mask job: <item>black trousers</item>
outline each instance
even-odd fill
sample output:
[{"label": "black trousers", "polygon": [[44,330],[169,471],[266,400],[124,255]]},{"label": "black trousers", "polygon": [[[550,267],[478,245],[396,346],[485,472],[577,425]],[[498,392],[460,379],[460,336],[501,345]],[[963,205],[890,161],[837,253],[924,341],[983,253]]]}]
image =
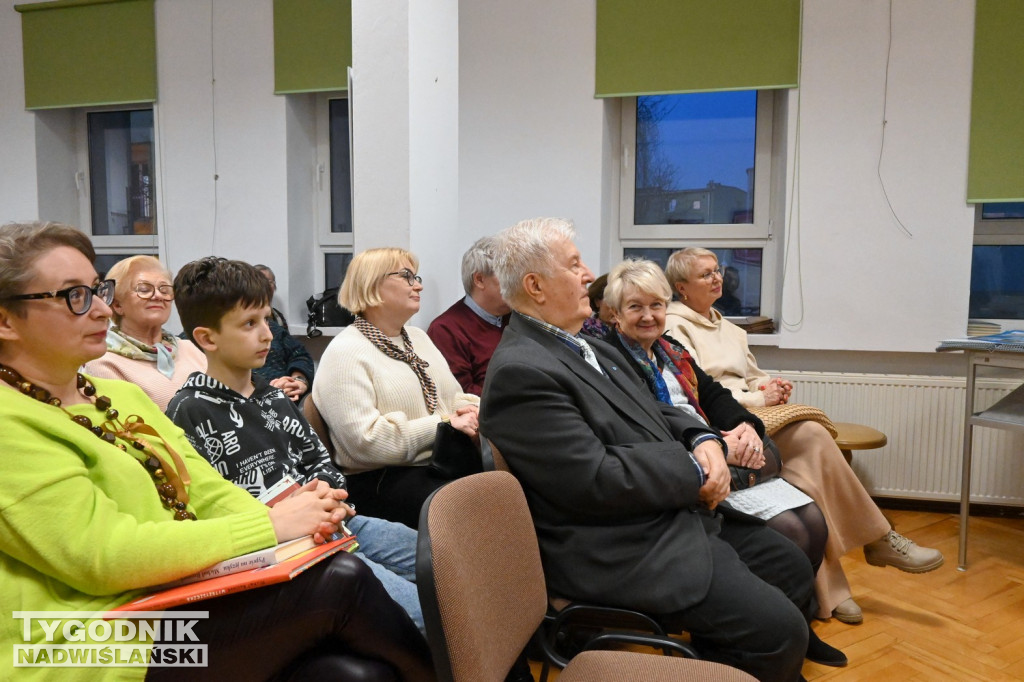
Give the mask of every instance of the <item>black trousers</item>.
[{"label": "black trousers", "polygon": [[208,668],[149,668],[146,680],[296,680],[313,679],[385,682],[433,680],[434,676],[428,645],[408,615],[391,599],[367,565],[353,556],[342,552],[313,567],[291,581],[179,607],[175,610],[209,610],[209,617],[192,628],[200,643],[208,644]]},{"label": "black trousers", "polygon": [[430,494],[449,481],[433,474],[424,466],[397,466],[346,476],[349,498],[355,505],[359,513],[404,524],[413,529],[418,529],[419,517],[423,503]]},{"label": "black trousers", "polygon": [[798,680],[807,649],[809,621],[816,608],[813,590],[813,572],[808,558],[790,541],[764,525],[726,520],[719,535],[709,535],[709,543],[714,567],[708,592],[704,600],[680,613],[668,617],[666,621],[689,632],[693,644],[705,658],[742,669],[763,682],[792,682]]}]

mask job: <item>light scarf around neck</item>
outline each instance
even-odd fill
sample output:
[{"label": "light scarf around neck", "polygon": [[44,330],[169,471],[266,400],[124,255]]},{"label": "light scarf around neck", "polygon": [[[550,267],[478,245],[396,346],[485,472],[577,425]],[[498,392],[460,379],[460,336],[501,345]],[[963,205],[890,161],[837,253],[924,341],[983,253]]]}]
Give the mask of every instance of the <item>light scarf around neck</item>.
[{"label": "light scarf around neck", "polygon": [[108,351],[130,359],[143,361],[154,362],[159,372],[167,378],[171,378],[175,369],[175,363],[178,347],[178,338],[165,331],[161,331],[161,340],[154,346],[124,334],[118,326],[114,325],[108,329],[106,343]]},{"label": "light scarf around neck", "polygon": [[432,414],[436,411],[438,404],[438,397],[435,383],[428,373],[429,364],[416,354],[408,334],[403,325],[401,332],[404,349],[400,349],[387,335],[361,315],[357,315],[353,324],[371,343],[387,356],[408,364],[416,375],[419,381],[428,413]]}]

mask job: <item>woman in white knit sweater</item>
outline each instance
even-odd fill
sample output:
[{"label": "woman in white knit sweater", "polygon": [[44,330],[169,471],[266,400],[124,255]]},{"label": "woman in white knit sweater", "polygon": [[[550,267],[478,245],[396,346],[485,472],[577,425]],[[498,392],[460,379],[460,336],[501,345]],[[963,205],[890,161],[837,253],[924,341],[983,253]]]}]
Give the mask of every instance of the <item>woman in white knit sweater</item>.
[{"label": "woman in white knit sweater", "polygon": [[339,303],[357,315],[356,321],[331,341],[322,356],[311,395],[329,430],[337,463],[346,474],[349,491],[363,513],[417,527],[421,505],[431,492],[447,482],[428,471],[437,425],[444,420],[477,442],[479,397],[464,393],[443,357],[423,330],[404,325],[419,310],[422,287],[416,256],[400,248],[380,248],[361,252],[351,262],[339,294]]}]

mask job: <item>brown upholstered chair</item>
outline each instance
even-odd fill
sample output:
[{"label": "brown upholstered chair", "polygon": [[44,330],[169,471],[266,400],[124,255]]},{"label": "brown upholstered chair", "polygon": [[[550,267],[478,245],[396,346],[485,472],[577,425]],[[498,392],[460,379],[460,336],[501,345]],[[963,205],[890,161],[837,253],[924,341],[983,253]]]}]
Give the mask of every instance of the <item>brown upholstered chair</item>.
[{"label": "brown upholstered chair", "polygon": [[[549,639],[561,654],[566,647],[571,650],[587,640],[593,645],[600,646],[605,632],[610,631],[610,639],[623,640],[626,633],[636,633],[637,644],[654,637],[653,647],[668,636],[666,628],[658,620],[639,611],[575,602],[556,595],[549,595],[549,607],[545,620]],[[507,463],[500,451],[490,440],[480,437],[485,470],[510,471]],[[681,641],[680,646],[686,647],[686,656],[693,658],[700,658],[694,649]]]},{"label": "brown upholstered chair", "polygon": [[[560,682],[587,680],[643,680],[647,682],[688,679],[747,682],[754,679],[738,670],[710,662],[640,653],[584,651],[568,662],[558,656],[540,628],[547,612],[547,596],[535,531],[523,491],[516,479],[508,472],[494,470],[456,480],[435,491],[425,503],[421,513],[417,562],[417,583],[438,679],[444,682],[502,682],[531,637],[555,664],[566,667],[559,676]],[[685,653],[685,647],[672,647],[673,640],[666,638],[665,649]]]},{"label": "brown upholstered chair", "polygon": [[330,438],[330,432],[317,407],[315,404],[311,392],[303,402],[302,408],[305,417],[333,459],[335,454],[334,446]]}]

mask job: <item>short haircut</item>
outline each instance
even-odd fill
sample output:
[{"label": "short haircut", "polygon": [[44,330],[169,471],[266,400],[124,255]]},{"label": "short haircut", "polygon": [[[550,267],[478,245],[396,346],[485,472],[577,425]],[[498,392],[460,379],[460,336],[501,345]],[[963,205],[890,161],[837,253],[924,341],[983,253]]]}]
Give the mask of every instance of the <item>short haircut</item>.
[{"label": "short haircut", "polygon": [[672,292],[668,282],[659,265],[653,261],[637,259],[628,259],[613,267],[608,276],[608,284],[604,293],[604,300],[609,307],[620,312],[624,297],[629,287],[633,287],[636,291],[659,298],[666,303],[672,299]]},{"label": "short haircut", "polygon": [[475,273],[480,273],[484,278],[493,274],[493,256],[495,245],[495,238],[487,236],[476,241],[465,253],[462,258],[461,271],[462,280],[466,294],[471,294],[473,290],[473,277]]},{"label": "short haircut", "polygon": [[698,259],[707,256],[714,258],[717,264],[718,258],[714,252],[704,248],[696,247],[687,247],[671,254],[665,270],[665,274],[672,288],[679,282],[688,282],[693,275],[693,269]]},{"label": "short haircut", "polygon": [[[153,271],[161,272],[169,281],[173,279],[170,272],[157,258],[147,255],[136,255],[124,259],[114,264],[107,273],[106,278],[116,280],[114,299],[122,301],[132,293],[132,284],[135,276],[140,273]],[[123,316],[112,309],[112,321],[120,326]]]},{"label": "short haircut", "polygon": [[608,282],[609,273],[605,273],[596,278],[588,287],[588,295],[591,307],[595,314],[599,312],[600,303],[605,297],[605,292]]},{"label": "short haircut", "polygon": [[[10,223],[0,227],[0,299],[27,293],[22,289],[36,275],[34,266],[38,258],[56,247],[65,246],[75,249],[84,255],[92,264],[95,260],[95,251],[88,236],[84,232],[65,224],[41,221]],[[19,316],[23,314],[25,301],[3,301],[4,307]]]},{"label": "short haircut", "polygon": [[362,314],[366,309],[380,305],[383,301],[379,292],[381,284],[389,272],[396,272],[409,265],[415,272],[418,268],[418,259],[410,252],[404,249],[393,247],[368,249],[356,255],[349,264],[346,275],[338,294],[338,304],[355,314]]},{"label": "short haircut", "polygon": [[271,283],[256,268],[245,262],[211,256],[188,263],[181,268],[174,280],[175,302],[186,336],[194,341],[193,332],[198,326],[219,330],[222,318],[237,307],[245,308],[266,306],[270,304],[272,294]]},{"label": "short haircut", "polygon": [[571,220],[559,218],[536,218],[521,221],[496,235],[493,267],[498,277],[502,297],[512,306],[522,302],[523,290],[523,278],[532,271],[549,277],[553,274],[554,258],[551,247],[557,242],[574,240],[576,232]]}]

